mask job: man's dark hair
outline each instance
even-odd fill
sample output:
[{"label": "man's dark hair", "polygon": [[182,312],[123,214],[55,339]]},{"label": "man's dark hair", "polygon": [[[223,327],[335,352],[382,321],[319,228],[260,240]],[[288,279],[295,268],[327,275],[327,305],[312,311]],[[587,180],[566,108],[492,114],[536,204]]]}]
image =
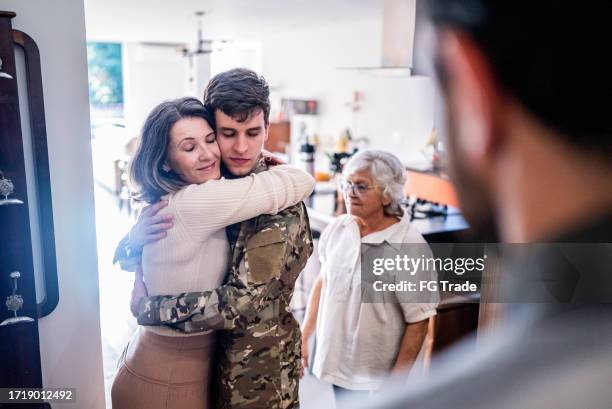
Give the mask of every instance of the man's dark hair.
[{"label": "man's dark hair", "polygon": [[580,147],[612,153],[612,122],[611,118],[612,84],[612,60],[608,55],[612,49],[612,36],[610,32],[612,13],[612,1],[595,1],[589,0],[577,2],[544,0],[428,0],[431,17],[436,26],[459,30],[472,38],[488,60],[495,76],[506,92],[510,93],[530,112],[544,124],[563,135],[568,141]]},{"label": "man's dark hair", "polygon": [[253,71],[245,68],[236,68],[221,73],[213,77],[209,82],[204,92],[204,103],[207,108],[213,112],[219,110],[225,114],[241,122],[246,121],[253,113],[257,113],[260,109],[263,112],[266,126],[269,122],[270,110],[269,87],[265,79]]}]

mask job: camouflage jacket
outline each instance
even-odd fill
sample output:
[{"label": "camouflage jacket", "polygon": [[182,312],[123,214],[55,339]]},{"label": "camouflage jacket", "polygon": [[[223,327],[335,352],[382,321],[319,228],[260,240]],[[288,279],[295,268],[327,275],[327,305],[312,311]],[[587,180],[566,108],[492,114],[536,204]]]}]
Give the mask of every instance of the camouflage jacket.
[{"label": "camouflage jacket", "polygon": [[[238,235],[232,245],[232,253],[228,276],[224,285],[212,291],[179,294],[175,296],[155,296],[141,300],[138,322],[142,325],[167,325],[179,331],[191,333],[214,329],[218,330],[219,354],[217,373],[218,396],[211,397],[217,408],[295,408],[299,406],[298,391],[301,344],[301,332],[289,308],[295,282],[312,252],[312,238],[305,206],[301,203],[273,215],[263,215],[240,223]],[[256,171],[265,170],[260,165]]]}]

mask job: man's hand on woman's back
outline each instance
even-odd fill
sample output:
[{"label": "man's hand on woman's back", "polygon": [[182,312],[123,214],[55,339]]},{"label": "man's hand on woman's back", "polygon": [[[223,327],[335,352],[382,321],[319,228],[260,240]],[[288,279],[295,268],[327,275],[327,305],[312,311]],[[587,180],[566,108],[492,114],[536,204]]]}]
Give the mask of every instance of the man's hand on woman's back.
[{"label": "man's hand on woman's back", "polygon": [[136,223],[132,228],[129,234],[129,242],[132,249],[136,251],[141,250],[145,245],[159,240],[167,236],[167,230],[173,226],[173,215],[169,214],[158,214],[160,210],[166,207],[168,204],[167,200],[161,200],[154,204],[146,206],[141,212]]},{"label": "man's hand on woman's back", "polygon": [[274,155],[270,152],[266,150],[262,150],[262,156],[268,166],[274,166],[287,164],[284,161],[277,157],[273,156]]},{"label": "man's hand on woman's back", "polygon": [[[129,233],[129,244],[131,252],[140,253],[145,245],[159,240],[167,236],[167,230],[173,226],[173,216],[170,214],[157,214],[169,204],[166,200],[162,200],[154,204],[146,206],[140,213],[136,224],[134,225]],[[137,265],[135,279],[130,302],[130,309],[133,315],[137,318],[139,310],[139,303],[142,297],[146,297],[148,295],[146,286],[143,277],[141,264]]]},{"label": "man's hand on woman's back", "polygon": [[137,266],[134,284],[131,295],[130,305],[130,309],[134,317],[138,317],[139,313],[139,305],[141,298],[148,296],[147,288],[144,282],[141,265]]}]

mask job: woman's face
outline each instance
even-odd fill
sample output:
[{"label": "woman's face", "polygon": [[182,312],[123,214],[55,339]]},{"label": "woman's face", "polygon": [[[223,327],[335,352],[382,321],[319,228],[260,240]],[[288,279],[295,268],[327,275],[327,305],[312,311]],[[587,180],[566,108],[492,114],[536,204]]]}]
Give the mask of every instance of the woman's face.
[{"label": "woman's face", "polygon": [[167,151],[166,166],[173,170],[183,181],[189,184],[200,184],[208,180],[220,178],[220,153],[214,131],[204,119],[197,117],[192,117],[181,119],[173,125],[170,131],[170,138]]},{"label": "woman's face", "polygon": [[384,212],[383,206],[388,204],[389,200],[383,199],[380,187],[376,186],[373,179],[368,171],[358,171],[350,174],[345,178],[343,184],[344,196],[346,203],[348,213],[359,218],[367,218]]}]

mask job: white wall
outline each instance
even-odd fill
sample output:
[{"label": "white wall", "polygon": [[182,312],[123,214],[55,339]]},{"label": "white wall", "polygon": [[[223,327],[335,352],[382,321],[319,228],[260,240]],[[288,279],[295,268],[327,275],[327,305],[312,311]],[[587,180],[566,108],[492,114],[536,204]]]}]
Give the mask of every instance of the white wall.
[{"label": "white wall", "polygon": [[172,46],[145,44],[138,42],[123,42],[122,60],[124,92],[124,113],[128,135],[138,135],[145,120],[150,111],[158,104],[164,100],[186,96],[191,96],[201,99],[203,95],[203,91],[211,76],[219,72],[238,66],[243,66],[251,68],[257,71],[261,71],[261,52],[258,42],[246,41],[214,46],[213,49],[223,49],[212,54],[206,54],[194,55],[190,58],[186,58]]},{"label": "white wall", "polygon": [[[13,27],[26,32],[37,42],[41,56],[53,204],[60,296],[59,306],[51,315],[39,321],[43,383],[44,387],[72,387],[77,389],[78,408],[104,408],[104,399],[100,334],[97,265],[95,235],[92,168],[90,142],[84,11],[82,0],[57,0],[50,2],[46,0],[0,0],[0,9],[17,12],[17,16],[13,21]],[[53,404],[53,408],[71,408],[75,405]]]},{"label": "white wall", "polygon": [[[393,150],[407,163],[422,160],[421,149],[429,137],[434,125],[433,86],[428,79],[411,77],[396,78],[363,74],[353,70],[338,70],[339,67],[380,67],[382,60],[382,7],[376,7],[368,16],[357,19],[321,19],[314,25],[301,22],[290,28],[280,23],[270,23],[261,31],[261,24],[254,24],[248,38],[244,32],[243,22],[227,21],[223,37],[234,40],[225,52],[214,54],[212,60],[212,74],[235,65],[250,66],[263,74],[271,84],[273,111],[279,109],[281,97],[318,99],[320,103],[320,114],[316,120],[318,132],[327,148],[331,148],[334,141],[346,127],[350,127],[356,137],[364,136],[370,139],[372,147]],[[179,92],[181,79],[186,74],[180,72],[180,58],[169,48],[164,61],[153,61],[133,67],[129,43],[124,49],[126,117],[134,128],[139,127],[146,114],[154,104]],[[364,98],[361,111],[353,114],[348,106],[354,91],[361,91]],[[238,56],[234,55],[242,42],[249,45]],[[161,78],[165,78],[165,84],[158,84]],[[201,98],[201,91],[192,93]],[[104,41],[99,32],[97,40]]]},{"label": "white wall", "polygon": [[[376,15],[366,20],[326,24],[312,28],[301,27],[293,31],[266,36],[262,39],[263,55],[263,73],[273,88],[273,105],[278,107],[281,96],[296,98],[311,98],[320,100],[319,133],[324,142],[337,138],[344,128],[350,127],[356,137],[364,136],[370,138],[370,147],[391,150],[407,163],[423,158],[419,151],[430,135],[433,127],[433,85],[429,79],[421,77],[390,77],[362,73],[352,70],[338,70],[339,67],[373,67],[381,65],[382,43],[382,16]],[[363,103],[360,112],[352,113],[347,104],[351,100],[354,91],[363,92]]]},{"label": "white wall", "polygon": [[138,43],[128,42],[123,44],[122,50],[124,95],[124,114],[126,121],[126,129],[127,133],[134,136],[138,135],[148,114],[156,105],[165,100],[188,95],[188,61],[173,47],[153,45],[145,45]]}]

